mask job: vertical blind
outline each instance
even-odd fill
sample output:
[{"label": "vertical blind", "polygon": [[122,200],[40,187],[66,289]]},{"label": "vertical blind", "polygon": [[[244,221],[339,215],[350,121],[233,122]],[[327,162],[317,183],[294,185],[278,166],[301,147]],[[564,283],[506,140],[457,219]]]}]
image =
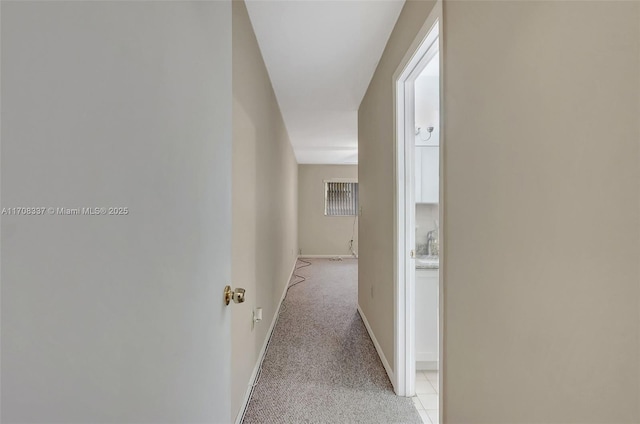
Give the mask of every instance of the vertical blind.
[{"label": "vertical blind", "polygon": [[325,215],[330,216],[353,216],[357,215],[358,207],[358,182],[325,182]]}]

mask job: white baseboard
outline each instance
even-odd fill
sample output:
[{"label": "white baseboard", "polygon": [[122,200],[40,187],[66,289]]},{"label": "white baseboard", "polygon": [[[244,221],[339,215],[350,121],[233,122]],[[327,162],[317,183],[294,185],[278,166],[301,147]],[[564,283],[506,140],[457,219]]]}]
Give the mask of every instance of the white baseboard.
[{"label": "white baseboard", "polygon": [[439,370],[438,361],[416,361],[416,370],[421,371],[437,371]]},{"label": "white baseboard", "polygon": [[306,259],[304,258],[313,259],[320,259],[324,258],[329,259],[334,258],[351,259],[349,258],[358,259],[352,255],[348,254],[349,255],[312,255],[304,254],[299,256],[300,259]]},{"label": "white baseboard", "polygon": [[266,349],[276,324],[282,304],[287,292],[287,290],[296,268],[298,257],[296,257],[289,277],[285,284],[276,310],[272,319],[271,324],[267,333],[252,373],[243,399],[242,406],[235,420],[235,424],[240,424],[242,420],[251,395],[253,386],[255,383],[260,366],[266,353]]},{"label": "white baseboard", "polygon": [[381,347],[378,342],[368,322],[368,321],[361,308],[358,304],[357,309],[361,317],[369,335],[379,356],[387,374],[394,388],[394,390],[397,394],[395,376],[390,365],[383,352]]}]

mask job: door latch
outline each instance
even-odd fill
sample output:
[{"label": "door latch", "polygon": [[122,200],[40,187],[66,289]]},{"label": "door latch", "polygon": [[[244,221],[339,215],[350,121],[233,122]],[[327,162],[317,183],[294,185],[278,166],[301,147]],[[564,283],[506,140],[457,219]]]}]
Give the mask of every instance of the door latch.
[{"label": "door latch", "polygon": [[238,288],[234,290],[231,290],[231,286],[227,285],[224,289],[224,301],[226,305],[230,305],[229,304],[232,299],[236,303],[243,303],[245,300],[245,289],[241,288]]},{"label": "door latch", "polygon": [[412,250],[410,250],[410,258],[413,258],[411,259],[415,258],[415,252],[412,248]]}]

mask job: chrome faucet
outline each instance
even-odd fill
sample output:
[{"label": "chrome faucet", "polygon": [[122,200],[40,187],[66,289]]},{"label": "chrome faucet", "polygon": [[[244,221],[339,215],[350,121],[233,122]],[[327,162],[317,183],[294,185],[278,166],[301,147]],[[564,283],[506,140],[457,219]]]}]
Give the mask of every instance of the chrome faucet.
[{"label": "chrome faucet", "polygon": [[427,255],[430,256],[434,256],[432,250],[433,252],[433,244],[435,240],[434,234],[436,230],[432,230],[427,233]]}]

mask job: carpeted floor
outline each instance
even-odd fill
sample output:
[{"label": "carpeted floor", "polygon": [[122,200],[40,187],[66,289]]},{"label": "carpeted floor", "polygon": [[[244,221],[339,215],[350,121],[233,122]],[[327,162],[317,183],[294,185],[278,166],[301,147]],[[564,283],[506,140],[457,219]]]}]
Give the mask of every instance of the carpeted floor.
[{"label": "carpeted floor", "polygon": [[331,261],[327,259],[311,259],[309,267],[299,269],[297,273],[308,278],[305,282],[291,287],[286,297],[263,364],[262,372],[248,406],[243,422],[247,424],[300,423],[423,423],[411,399],[396,396],[357,310],[357,259]]}]

